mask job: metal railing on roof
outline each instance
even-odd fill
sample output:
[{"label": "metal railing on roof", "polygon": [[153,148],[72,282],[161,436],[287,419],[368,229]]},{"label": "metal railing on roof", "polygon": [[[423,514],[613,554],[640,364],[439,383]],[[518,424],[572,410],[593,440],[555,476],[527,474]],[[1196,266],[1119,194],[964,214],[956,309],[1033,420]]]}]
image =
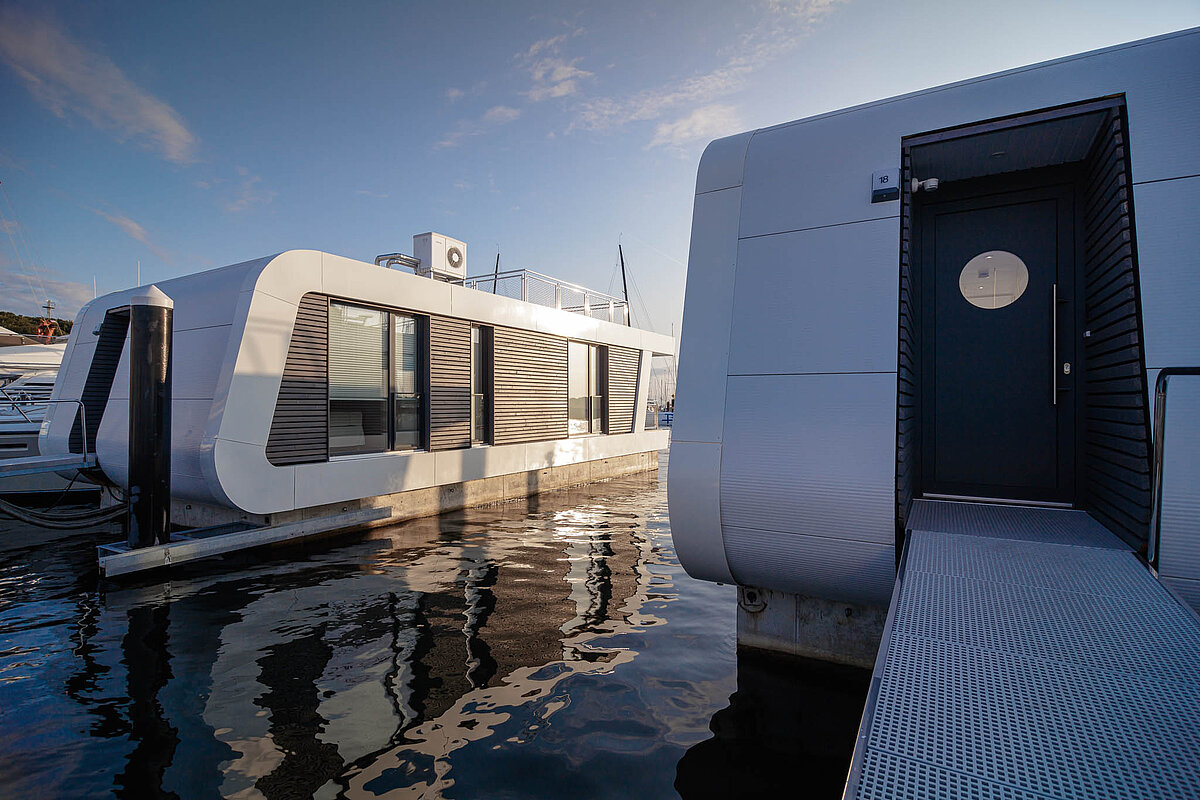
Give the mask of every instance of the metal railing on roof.
[{"label": "metal railing on roof", "polygon": [[462,282],[465,287],[575,313],[619,324],[629,324],[629,310],[626,302],[610,295],[532,271],[523,269],[498,272],[498,274],[469,277]]}]

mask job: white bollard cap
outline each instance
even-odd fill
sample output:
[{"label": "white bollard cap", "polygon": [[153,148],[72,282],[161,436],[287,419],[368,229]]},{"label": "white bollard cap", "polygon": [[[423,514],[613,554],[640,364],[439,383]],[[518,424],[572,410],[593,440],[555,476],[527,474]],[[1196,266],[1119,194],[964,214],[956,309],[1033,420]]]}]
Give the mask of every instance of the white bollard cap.
[{"label": "white bollard cap", "polygon": [[151,285],[145,289],[143,293],[131,297],[130,304],[136,306],[154,306],[166,308],[173,308],[173,300],[154,285]]}]

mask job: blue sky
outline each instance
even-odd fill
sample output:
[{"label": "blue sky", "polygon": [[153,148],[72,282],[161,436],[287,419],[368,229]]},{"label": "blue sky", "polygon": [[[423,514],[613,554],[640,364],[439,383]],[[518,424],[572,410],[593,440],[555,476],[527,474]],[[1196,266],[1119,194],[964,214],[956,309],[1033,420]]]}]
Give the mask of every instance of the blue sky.
[{"label": "blue sky", "polygon": [[590,3],[412,2],[306,3],[0,2],[0,277],[1,307],[30,314],[48,293],[67,317],[92,295],[93,278],[101,293],[133,285],[139,259],[144,283],[294,248],[314,248],[370,261],[378,253],[411,250],[411,235],[431,229],[467,241],[470,273],[490,272],[498,247],[504,268],[526,267],[619,294],[614,268],[619,237],[653,327],[666,333],[681,317],[695,169],[704,145],[713,138],[913,90],[1200,24],[1200,0],[1148,2],[886,2],[882,0],[761,0],[757,2]]}]

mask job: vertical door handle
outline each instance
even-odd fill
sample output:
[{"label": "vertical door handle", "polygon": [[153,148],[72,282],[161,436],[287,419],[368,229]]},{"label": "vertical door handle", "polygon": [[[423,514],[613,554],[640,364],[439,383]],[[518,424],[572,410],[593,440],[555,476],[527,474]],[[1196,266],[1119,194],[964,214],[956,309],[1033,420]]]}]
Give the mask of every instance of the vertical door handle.
[{"label": "vertical door handle", "polygon": [[1057,402],[1058,386],[1058,364],[1057,351],[1058,329],[1058,309],[1057,284],[1052,284],[1052,405],[1056,406]]}]

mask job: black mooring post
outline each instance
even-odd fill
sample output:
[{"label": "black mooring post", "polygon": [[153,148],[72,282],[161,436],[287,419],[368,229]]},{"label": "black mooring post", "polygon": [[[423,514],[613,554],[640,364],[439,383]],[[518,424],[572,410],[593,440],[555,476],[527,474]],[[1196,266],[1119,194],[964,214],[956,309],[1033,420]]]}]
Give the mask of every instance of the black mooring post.
[{"label": "black mooring post", "polygon": [[133,548],[168,542],[170,517],[171,409],[173,301],[155,286],[150,286],[145,292],[130,299],[130,400],[128,444],[129,487],[128,496],[129,526],[128,545]]}]

